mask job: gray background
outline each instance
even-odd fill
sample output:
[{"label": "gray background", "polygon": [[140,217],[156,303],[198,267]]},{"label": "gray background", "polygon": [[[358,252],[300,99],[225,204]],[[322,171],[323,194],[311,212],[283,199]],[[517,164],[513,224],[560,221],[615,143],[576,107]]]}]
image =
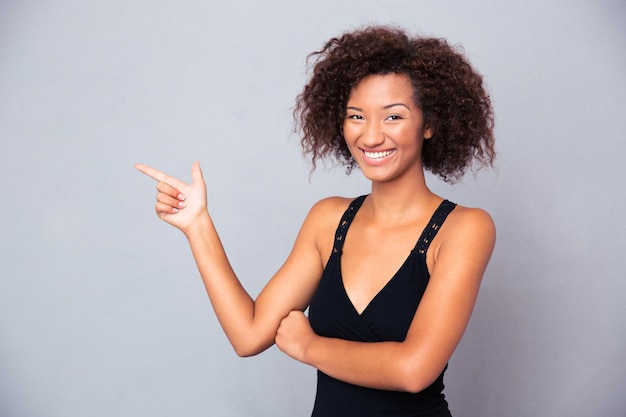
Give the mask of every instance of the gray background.
[{"label": "gray background", "polygon": [[0,166],[2,213],[0,217],[0,417],[43,416],[307,416],[314,396],[315,371],[282,355],[276,348],[251,359],[236,358],[216,321],[182,234],[157,220],[153,212],[154,183],[133,170],[133,162],[146,162],[188,180],[191,163],[197,158],[203,163],[212,211],[233,265],[250,292],[255,295],[284,259],[310,205],[327,195],[355,196],[369,191],[358,170],[347,178],[341,169],[320,169],[310,178],[292,129],[290,108],[305,79],[305,56],[333,35],[367,22],[394,23],[464,45],[467,55],[485,76],[497,113],[498,171],[471,175],[454,187],[429,177],[435,191],[461,204],[487,208],[498,224],[498,241],[470,326],[447,372],[447,393],[454,416],[626,416],[624,348],[626,343],[624,194],[626,110],[626,7],[624,1],[399,1],[154,1],[0,0]]}]

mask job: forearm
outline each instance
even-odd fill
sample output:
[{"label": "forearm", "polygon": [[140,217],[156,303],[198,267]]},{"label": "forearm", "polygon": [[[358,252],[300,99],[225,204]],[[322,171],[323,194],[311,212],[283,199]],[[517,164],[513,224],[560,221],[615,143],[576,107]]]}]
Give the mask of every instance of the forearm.
[{"label": "forearm", "polygon": [[185,232],[196,263],[216,315],[227,337],[239,356],[250,356],[261,352],[272,344],[274,335],[270,333],[264,338],[262,333],[255,328],[254,316],[255,310],[255,302],[246,291],[239,281],[230,264],[218,234],[208,213],[196,221],[193,228]]},{"label": "forearm", "polygon": [[227,336],[237,353],[243,357],[257,354],[273,344],[280,321],[292,310],[305,310],[316,287],[321,271],[321,264],[316,243],[317,220],[310,220],[308,227],[303,226],[293,250],[283,267],[275,274],[255,300],[250,297],[240,283],[230,265],[206,206],[206,188],[199,163],[195,162],[192,167],[192,183],[188,184],[147,165],[135,164],[138,170],[158,181],[156,211],[159,218],[182,231],[187,238],[200,273],[217,316]]},{"label": "forearm", "polygon": [[348,341],[347,340],[315,336],[308,344],[303,356],[302,361],[337,379],[356,385],[379,389],[402,391],[418,392],[429,386],[440,373],[444,365],[437,365],[438,361],[428,362],[418,348],[408,346],[401,342],[375,342],[371,343]]}]

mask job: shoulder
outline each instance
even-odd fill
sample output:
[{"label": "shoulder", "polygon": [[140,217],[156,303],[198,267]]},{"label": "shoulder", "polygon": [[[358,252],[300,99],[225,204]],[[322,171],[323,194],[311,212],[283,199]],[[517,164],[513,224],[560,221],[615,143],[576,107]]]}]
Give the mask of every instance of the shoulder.
[{"label": "shoulder", "polygon": [[450,223],[456,228],[463,229],[468,228],[481,230],[485,232],[495,233],[495,225],[492,218],[488,212],[480,208],[464,207],[466,206],[457,205],[454,210],[450,213],[449,218]]},{"label": "shoulder", "polygon": [[344,213],[354,198],[337,197],[329,197],[316,202],[311,208],[305,220],[303,227],[304,231],[311,236],[322,253],[325,253],[328,245],[332,243],[336,229]]},{"label": "shoulder", "polygon": [[495,244],[496,232],[494,221],[487,211],[479,208],[474,208],[457,205],[449,215],[441,229],[440,233],[441,235],[440,248],[453,247],[458,250],[464,248],[471,250],[478,250],[484,252],[491,253]]},{"label": "shoulder", "polygon": [[355,197],[350,198],[333,196],[332,197],[328,197],[318,201],[312,206],[307,217],[308,220],[317,223],[324,223],[331,222],[336,226],[343,214]]},{"label": "shoulder", "polygon": [[482,209],[457,206],[448,216],[432,244],[433,249],[429,264],[431,275],[437,282],[461,282],[478,284],[481,280],[494,249],[496,236],[495,225],[490,215]]}]

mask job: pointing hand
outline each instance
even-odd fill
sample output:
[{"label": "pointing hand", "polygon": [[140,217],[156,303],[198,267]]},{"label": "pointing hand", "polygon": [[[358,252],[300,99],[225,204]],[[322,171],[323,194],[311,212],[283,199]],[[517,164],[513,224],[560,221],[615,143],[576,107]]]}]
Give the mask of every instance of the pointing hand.
[{"label": "pointing hand", "polygon": [[188,184],[161,171],[152,167],[142,164],[136,164],[135,168],[145,174],[157,181],[157,193],[155,209],[157,214],[161,219],[174,226],[186,233],[198,218],[207,214],[206,192],[206,188],[199,162],[195,161],[192,167],[192,183]]}]

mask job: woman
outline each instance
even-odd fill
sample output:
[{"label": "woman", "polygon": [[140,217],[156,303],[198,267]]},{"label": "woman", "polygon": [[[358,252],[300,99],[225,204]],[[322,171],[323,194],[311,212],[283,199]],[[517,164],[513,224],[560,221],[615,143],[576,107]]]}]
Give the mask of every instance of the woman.
[{"label": "woman", "polygon": [[[302,145],[314,162],[330,155],[351,170],[356,165],[371,182],[371,194],[355,198],[327,198],[314,205],[305,219],[289,257],[254,301],[244,290],[230,266],[207,208],[205,185],[199,163],[193,164],[191,185],[139,163],[137,169],[158,181],[156,211],[160,218],[183,231],[188,240],[217,317],[238,356],[256,355],[276,343],[280,350],[295,359],[318,368],[318,384],[313,416],[451,416],[443,394],[443,372],[469,321],[483,275],[495,243],[495,230],[491,218],[483,210],[458,206],[431,192],[425,183],[424,168],[449,181],[455,181],[474,165],[491,165],[494,157],[493,116],[489,97],[484,91],[482,80],[461,54],[440,39],[413,37],[396,28],[372,26],[331,39],[322,50],[311,55],[315,60],[312,77],[298,98],[294,115],[303,133]],[[310,306],[308,319],[302,312]]]}]

